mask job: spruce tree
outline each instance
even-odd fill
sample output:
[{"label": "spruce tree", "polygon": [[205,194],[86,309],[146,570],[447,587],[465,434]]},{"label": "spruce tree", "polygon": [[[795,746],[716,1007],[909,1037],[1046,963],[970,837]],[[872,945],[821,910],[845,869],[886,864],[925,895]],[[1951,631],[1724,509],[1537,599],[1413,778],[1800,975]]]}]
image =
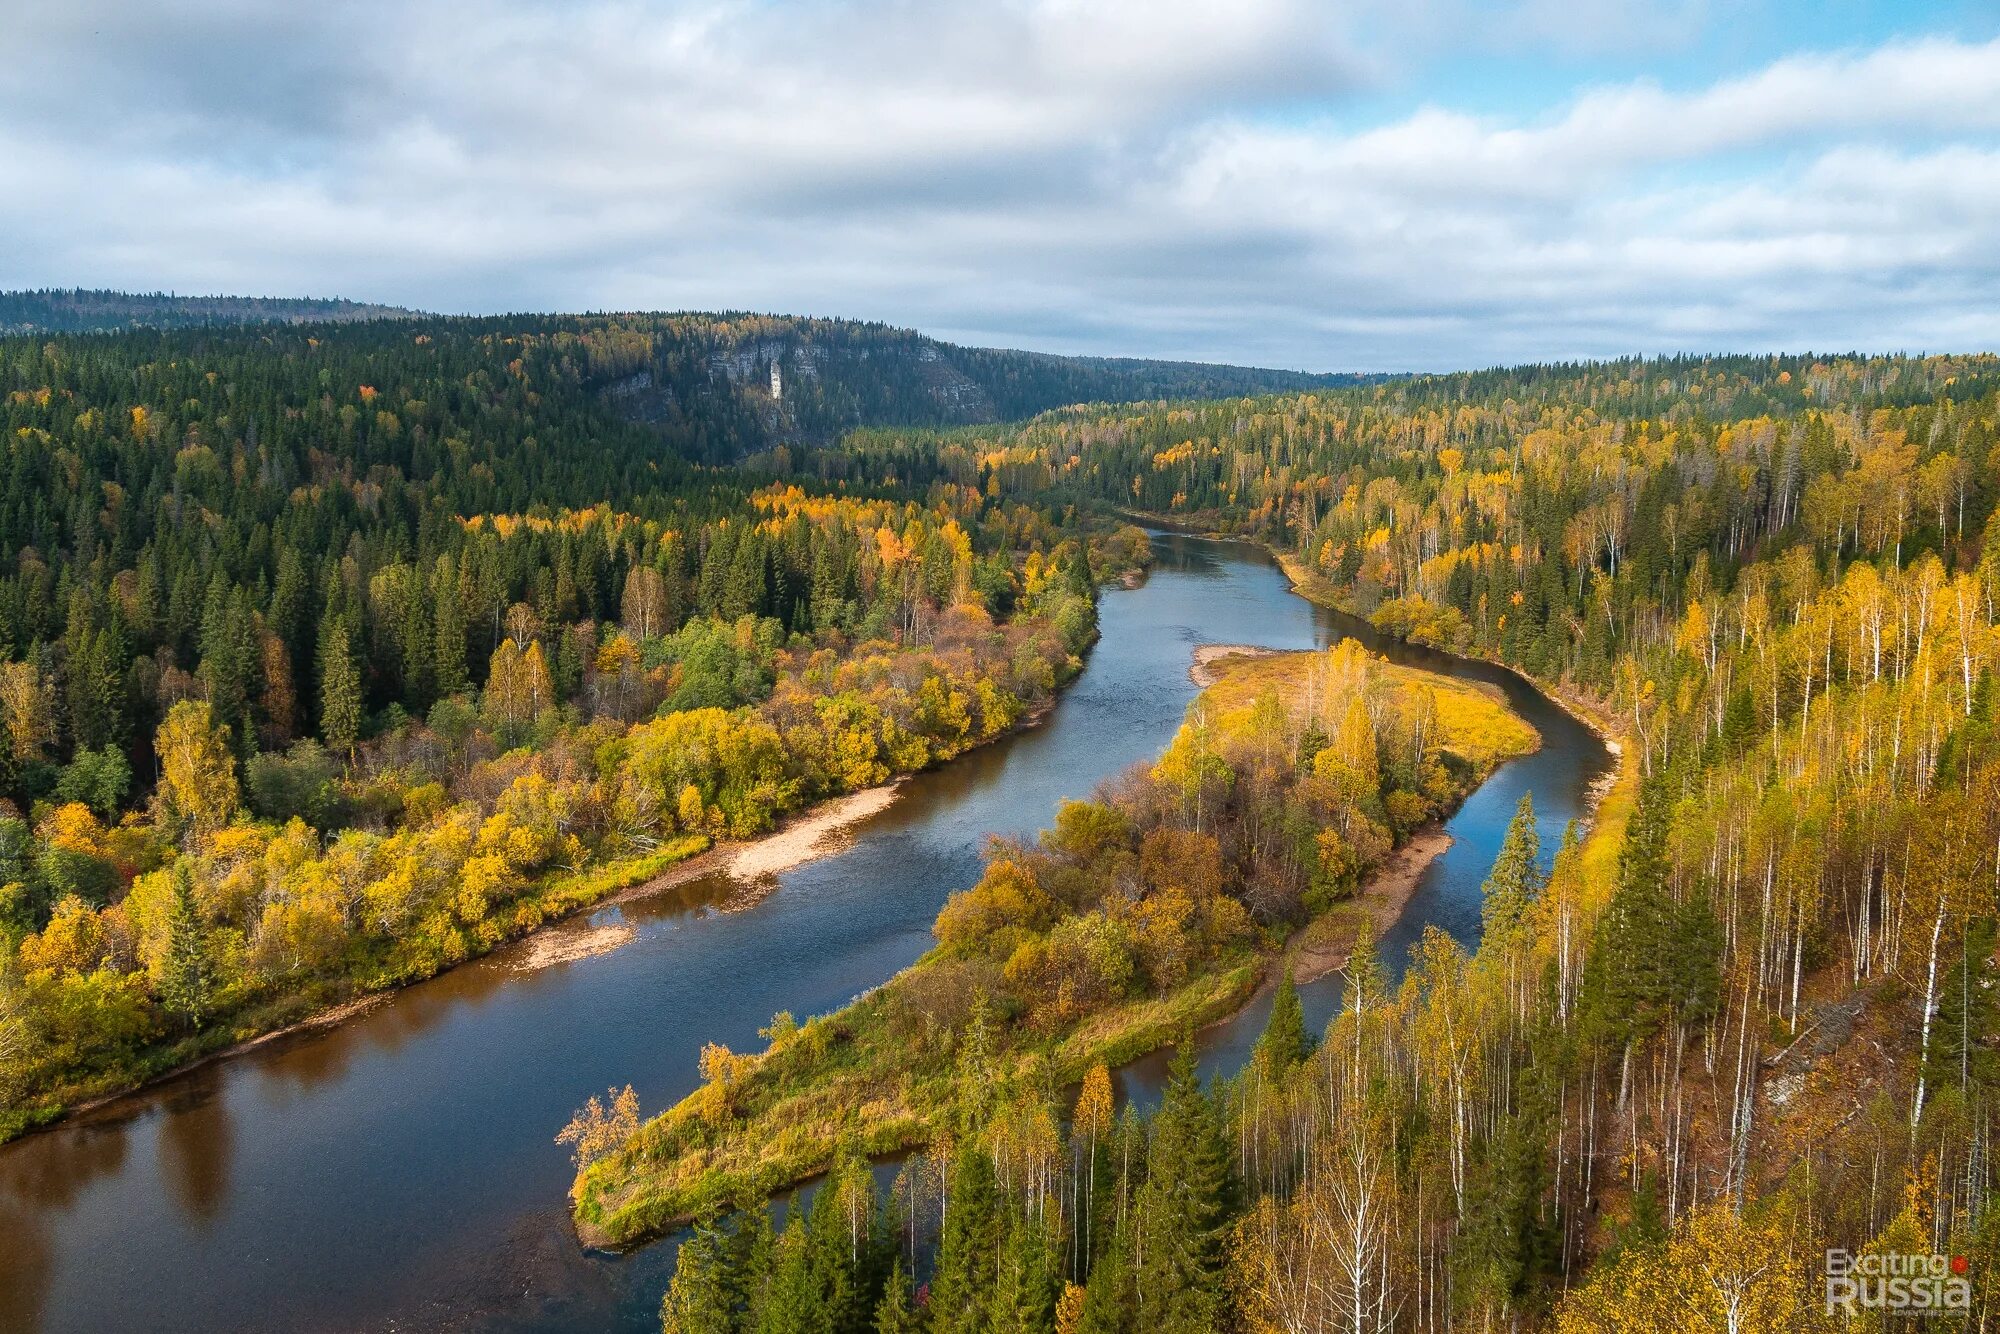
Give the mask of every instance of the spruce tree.
[{"label": "spruce tree", "polygon": [[430,577],[430,610],[433,654],[431,670],[432,685],[440,697],[448,697],[468,688],[467,647],[468,616],[457,563],[448,555],[439,555]]},{"label": "spruce tree", "polygon": [[710,1227],[699,1227],[679,1248],[674,1276],[663,1299],[661,1313],[663,1334],[731,1334],[736,1326],[729,1282],[729,1258],[723,1240]]},{"label": "spruce tree", "polygon": [[1539,866],[1540,845],[1531,793],[1523,793],[1492,869],[1482,888],[1482,931],[1487,936],[1502,937],[1515,930],[1544,887]]},{"label": "spruce tree", "polygon": [[1266,1026],[1255,1050],[1265,1061],[1268,1069],[1276,1076],[1286,1073],[1311,1054],[1312,1042],[1305,1026],[1302,1007],[1290,969],[1286,967],[1280,979]]},{"label": "spruce tree", "polygon": [[1359,1015],[1367,1013],[1381,1005],[1386,998],[1387,978],[1377,947],[1372,919],[1363,915],[1345,972],[1343,1010]]},{"label": "spruce tree", "polygon": [[769,1279],[753,1307],[754,1327],[760,1334],[825,1334],[831,1327],[823,1296],[815,1280],[806,1223],[794,1199],[790,1220],[771,1252]]},{"label": "spruce tree", "polygon": [[1645,782],[1628,827],[1615,887],[1586,961],[1581,1002],[1588,1032],[1602,1040],[1621,1045],[1657,1026],[1671,993],[1673,968],[1667,954],[1673,943],[1677,915],[1666,888],[1668,865],[1665,846],[1667,819],[1665,793],[1656,777]]},{"label": "spruce tree", "polygon": [[885,1283],[882,1295],[874,1310],[873,1328],[876,1334],[918,1334],[925,1327],[922,1316],[913,1303],[909,1280],[903,1268],[901,1260],[896,1258]]},{"label": "spruce tree", "polygon": [[996,1334],[1040,1334],[1052,1325],[1059,1284],[1047,1226],[1024,1209],[1008,1210],[1008,1226],[999,1261],[997,1279],[990,1307],[990,1329]]},{"label": "spruce tree", "polygon": [[2000,1060],[1986,1043],[1996,1030],[1995,970],[1991,961],[1996,935],[1996,922],[1991,918],[1974,918],[1962,934],[1958,956],[1940,982],[1925,1073],[1926,1083],[1937,1088],[1956,1088],[1970,1096],[1977,1091],[1989,1090],[2000,1077]]},{"label": "spruce tree", "polygon": [[1147,1157],[1147,1176],[1135,1199],[1137,1325],[1151,1334],[1203,1334],[1218,1327],[1227,1308],[1225,1277],[1225,1236],[1232,1200],[1228,1150],[1218,1111],[1197,1080],[1192,1034],[1185,1034],[1178,1045],[1162,1106],[1155,1118],[1153,1142]]},{"label": "spruce tree", "polygon": [[876,1206],[873,1176],[865,1159],[848,1151],[833,1166],[815,1194],[807,1219],[811,1271],[824,1308],[828,1329],[838,1334],[864,1334],[871,1322],[881,1277],[875,1263],[882,1250],[875,1243]]},{"label": "spruce tree", "polygon": [[361,679],[352,654],[350,633],[346,620],[330,610],[322,628],[320,640],[321,705],[321,735],[329,749],[350,761],[359,736],[363,707]]},{"label": "spruce tree", "polygon": [[198,1028],[209,1010],[212,986],[212,967],[205,933],[193,893],[191,872],[184,861],[176,864],[171,873],[173,890],[169,920],[169,936],[161,980],[161,1002],[167,1010],[182,1017],[190,1029]]},{"label": "spruce tree", "polygon": [[1001,1204],[989,1154],[975,1143],[968,1142],[960,1149],[952,1172],[945,1221],[931,1287],[931,1328],[939,1334],[969,1334],[985,1329],[987,1302],[997,1286],[1002,1235]]},{"label": "spruce tree", "polygon": [[1093,1265],[1087,1282],[1078,1334],[1129,1334],[1136,1329],[1136,1297],[1130,1253],[1130,1238],[1126,1229],[1120,1229],[1105,1252]]}]

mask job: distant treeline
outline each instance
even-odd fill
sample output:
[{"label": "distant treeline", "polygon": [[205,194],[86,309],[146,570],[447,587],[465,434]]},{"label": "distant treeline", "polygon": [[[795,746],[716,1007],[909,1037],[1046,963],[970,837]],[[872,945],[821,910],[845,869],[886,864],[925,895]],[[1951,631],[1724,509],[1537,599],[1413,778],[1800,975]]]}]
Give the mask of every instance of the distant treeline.
[{"label": "distant treeline", "polygon": [[[586,339],[592,347],[585,377],[616,413],[685,438],[690,419],[702,419],[696,456],[723,463],[782,444],[827,443],[856,426],[949,427],[1025,419],[1052,408],[1078,403],[1208,399],[1328,389],[1376,382],[1385,377],[1314,373],[1185,362],[1087,357],[956,346],[886,324],[734,312],[623,313],[444,318],[395,307],[339,300],[174,295],[50,289],[0,293],[0,335],[210,329],[241,325],[308,325],[411,319],[470,336],[521,334]],[[772,397],[772,368],[779,370],[780,392]]]},{"label": "distant treeline", "polygon": [[341,322],[410,316],[415,313],[403,308],[338,299],[196,296],[78,288],[0,292],[0,334],[106,332],[142,327],[169,329],[241,324]]}]

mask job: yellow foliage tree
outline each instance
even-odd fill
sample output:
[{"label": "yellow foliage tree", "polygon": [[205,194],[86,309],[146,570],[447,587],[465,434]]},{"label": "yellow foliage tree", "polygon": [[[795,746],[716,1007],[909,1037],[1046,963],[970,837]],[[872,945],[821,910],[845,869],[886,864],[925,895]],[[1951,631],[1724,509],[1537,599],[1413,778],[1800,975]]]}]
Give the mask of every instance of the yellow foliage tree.
[{"label": "yellow foliage tree", "polygon": [[217,725],[206,701],[184,700],[174,705],[157,731],[155,745],[162,771],[159,795],[170,817],[184,823],[196,835],[208,834],[226,824],[237,808],[239,796],[234,759],[230,750],[230,728]]}]

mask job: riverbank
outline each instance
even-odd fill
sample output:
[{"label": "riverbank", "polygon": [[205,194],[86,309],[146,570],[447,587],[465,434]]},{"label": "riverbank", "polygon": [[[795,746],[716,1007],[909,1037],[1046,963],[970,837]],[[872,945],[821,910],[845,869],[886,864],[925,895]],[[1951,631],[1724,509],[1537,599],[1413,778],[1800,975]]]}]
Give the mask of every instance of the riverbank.
[{"label": "riverbank", "polygon": [[658,880],[662,869],[698,855],[710,846],[706,836],[692,835],[671,841],[666,848],[580,872],[561,873],[518,899],[520,908],[492,944],[440,969],[394,977],[386,985],[368,986],[358,975],[331,977],[314,989],[275,997],[211,1028],[156,1049],[151,1058],[130,1069],[76,1085],[73,1091],[58,1091],[52,1103],[10,1110],[0,1121],[0,1144],[59,1125],[72,1117],[101,1110],[196,1069],[243,1055],[279,1040],[330,1029],[363,1015],[400,991],[551,928],[604,901],[635,882]]},{"label": "riverbank", "polygon": [[[636,930],[627,924],[579,925],[583,913],[639,899],[719,870],[747,883],[764,881],[834,850],[834,836],[892,805],[904,779],[821,802],[783,821],[777,830],[762,838],[712,845],[703,837],[674,850],[670,867],[659,874],[657,855],[599,868],[600,883],[614,886],[644,872],[639,882],[605,889],[600,896],[580,898],[558,916],[545,918],[537,927],[499,942],[489,954],[519,947],[501,966],[525,974],[611,952],[635,939]],[[109,1090],[66,1108],[23,1134],[102,1108],[187,1072],[253,1051],[277,1040],[334,1028],[390,1000],[401,986],[363,992],[332,1002],[306,1016],[238,1040],[153,1075],[135,1085]],[[1047,714],[1044,709],[1019,725],[1032,726]]]},{"label": "riverbank", "polygon": [[[1421,640],[1408,640],[1414,644],[1469,661],[1482,662],[1516,674],[1598,736],[1615,757],[1624,751],[1622,736],[1603,701],[1594,700],[1564,684],[1539,680],[1495,655],[1432,644]],[[1257,543],[1277,562],[1295,593],[1306,600],[1364,621],[1368,619],[1330,579],[1309,568],[1295,553],[1267,544]]]},{"label": "riverbank", "polygon": [[[1581,851],[1584,882],[1593,892],[1607,899],[1615,879],[1626,826],[1637,801],[1641,774],[1640,753],[1629,743],[1604,701],[1591,698],[1563,684],[1540,681],[1491,656],[1457,654],[1470,660],[1487,662],[1516,674],[1594,734],[1617,762],[1590,783],[1581,817],[1585,830]],[[1307,567],[1296,554],[1266,546],[1299,597],[1350,615],[1360,615],[1328,579]]]},{"label": "riverbank", "polygon": [[[194,1067],[233,1057],[266,1040],[335,1027],[359,999],[391,995],[569,920],[581,911],[632,901],[722,870],[745,887],[722,906],[730,909],[750,906],[775,885],[775,877],[831,850],[823,846],[839,831],[887,808],[907,771],[884,784],[835,797],[780,817],[773,834],[720,845],[706,832],[671,837],[661,849],[580,870],[555,872],[509,900],[498,900],[476,929],[462,931],[453,949],[417,956],[393,939],[372,942],[367,953],[347,958],[338,973],[313,979],[298,989],[249,1001],[179,1041],[154,1041],[115,1066],[78,1078],[48,1082],[13,1106],[0,1106],[0,1145],[55,1125],[82,1110],[95,1110],[151,1088]],[[930,769],[1043,723],[1081,669],[1077,656],[1055,673],[1054,693],[1026,708],[992,736],[972,736],[957,750],[924,766]],[[616,950],[630,935],[578,932],[534,949],[518,971],[529,971]],[[1093,627],[1086,648],[1098,639]]]},{"label": "riverbank", "polygon": [[1198,645],[1193,651],[1191,664],[1188,674],[1193,683],[1204,689],[1215,684],[1220,679],[1222,663],[1232,658],[1252,658],[1270,656],[1281,650],[1251,645],[1217,645]]},{"label": "riverbank", "polygon": [[[756,888],[761,881],[765,890],[773,886],[777,875],[837,850],[832,843],[834,836],[891,806],[907,775],[890,782],[822,802],[780,822],[778,829],[757,839],[725,841],[655,877],[624,889],[601,906],[616,906],[641,900],[709,875],[724,874],[744,883],[749,891],[731,897],[725,908],[742,907],[762,896]],[[1034,725],[1047,711],[1042,711],[1035,717],[1023,720],[1013,731]]]},{"label": "riverbank", "polygon": [[1284,964],[1295,984],[1303,985],[1346,967],[1365,919],[1378,939],[1399,922],[1425,871],[1452,846],[1453,840],[1440,823],[1418,831],[1373,873],[1360,893],[1301,927],[1284,955]]},{"label": "riverbank", "polygon": [[[984,1006],[989,1044],[978,1085],[992,1094],[1074,1085],[1094,1066],[1118,1067],[1240,1012],[1282,965],[1313,977],[1344,965],[1364,922],[1380,932],[1399,919],[1426,867],[1452,843],[1436,822],[1421,824],[1397,848],[1357,814],[1356,838],[1380,840],[1379,850],[1352,854],[1322,840],[1335,868],[1351,855],[1379,858],[1351,889],[1288,935],[1254,926],[1237,898],[1214,910],[1224,880],[1256,894],[1261,873],[1248,860],[1202,872],[1199,859],[1216,856],[1214,837],[1166,826],[1156,847],[1178,849],[1141,874],[1165,886],[1151,908],[1127,903],[1116,918],[1076,908],[1066,920],[1105,937],[1097,953],[1059,965],[1072,971],[1104,950],[1153,950],[1163,922],[1174,922],[1188,956],[1185,978],[1159,990],[1146,987],[1130,961],[1115,968],[1133,981],[1125,995],[1092,1000],[1087,972],[1049,992],[1038,982],[1046,951],[1067,949],[1062,917],[1027,928],[996,919],[965,937],[965,914],[1014,912],[1041,891],[1019,880],[1038,853],[998,853],[980,887],[956,897],[935,928],[940,945],[909,968],[838,1011],[798,1025],[776,1025],[763,1052],[704,1056],[705,1085],[643,1127],[628,1145],[581,1171],[573,1189],[573,1222],[587,1247],[627,1247],[709,1213],[749,1205],[820,1173],[842,1147],[876,1158],[921,1148],[955,1117],[964,1092],[962,1034]],[[1195,734],[1227,747],[1267,726],[1267,699],[1345,716],[1326,690],[1360,691],[1392,716],[1418,709],[1461,763],[1447,808],[1454,808],[1502,762],[1537,749],[1541,738],[1488,688],[1389,663],[1359,649],[1251,654],[1211,645],[1198,664],[1213,680],[1189,711],[1209,720],[1199,732],[1182,731],[1168,755]],[[1107,813],[1074,828],[1108,830],[1124,817]],[[1205,958],[1198,931],[1225,943]]]}]

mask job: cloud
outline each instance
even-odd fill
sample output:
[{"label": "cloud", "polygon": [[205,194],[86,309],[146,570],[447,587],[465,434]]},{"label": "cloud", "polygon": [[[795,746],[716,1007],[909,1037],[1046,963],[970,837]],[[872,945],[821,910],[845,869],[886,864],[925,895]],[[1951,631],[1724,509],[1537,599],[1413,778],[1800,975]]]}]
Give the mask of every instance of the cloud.
[{"label": "cloud", "polygon": [[1445,50],[1455,29],[1589,51],[1700,21],[1701,6],[1519,4],[1502,14],[1449,0],[1366,3],[1029,0],[973,8],[879,0],[716,0],[700,3],[427,0],[282,7],[227,0],[161,6],[30,0],[0,37],[0,281],[345,295],[453,310],[748,307],[888,319],[963,338],[1064,350],[1203,357],[1331,368],[1436,367],[1635,351],[1820,346],[1935,347],[2000,345],[2000,43],[1916,39],[1858,51],[1797,54],[1694,89],[1642,81],[1546,90],[1541,105],[1505,116],[1454,107],[1447,89],[1385,125],[1358,124],[1386,91],[1422,85],[1420,53]]}]

